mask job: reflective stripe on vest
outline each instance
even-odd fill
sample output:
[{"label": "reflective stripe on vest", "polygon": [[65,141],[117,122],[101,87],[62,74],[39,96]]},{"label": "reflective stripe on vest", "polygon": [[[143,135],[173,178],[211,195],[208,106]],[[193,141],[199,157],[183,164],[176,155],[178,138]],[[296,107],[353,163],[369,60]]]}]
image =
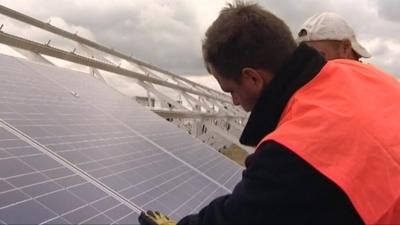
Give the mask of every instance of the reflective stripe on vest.
[{"label": "reflective stripe on vest", "polygon": [[381,223],[387,223],[400,224],[400,84],[397,80],[372,66],[349,60],[335,60],[328,63],[313,80],[297,91],[290,99],[282,115],[277,129],[265,137],[260,143],[269,140],[274,140],[290,149],[339,186],[348,196],[363,220],[366,224]]}]

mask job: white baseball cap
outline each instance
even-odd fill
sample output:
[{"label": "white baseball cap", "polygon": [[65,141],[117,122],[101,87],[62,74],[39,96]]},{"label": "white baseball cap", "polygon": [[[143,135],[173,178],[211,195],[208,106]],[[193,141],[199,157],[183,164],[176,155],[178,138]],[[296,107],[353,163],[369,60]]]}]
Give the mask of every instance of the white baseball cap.
[{"label": "white baseball cap", "polygon": [[371,57],[371,54],[358,42],[356,38],[353,30],[342,17],[334,13],[328,12],[323,12],[325,13],[318,14],[311,17],[302,25],[299,33],[297,39],[296,39],[298,43],[305,41],[310,41],[333,40],[348,40],[351,42],[352,48],[356,53],[362,57],[367,58]]}]

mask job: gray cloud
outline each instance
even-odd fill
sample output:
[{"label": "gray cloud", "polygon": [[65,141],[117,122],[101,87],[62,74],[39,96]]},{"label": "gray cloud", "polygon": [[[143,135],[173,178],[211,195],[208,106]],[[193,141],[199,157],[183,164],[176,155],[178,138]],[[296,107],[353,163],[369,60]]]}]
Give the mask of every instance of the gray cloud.
[{"label": "gray cloud", "polygon": [[297,34],[299,27],[303,24],[306,19],[319,12],[328,11],[332,11],[333,7],[331,1],[309,0],[305,0],[301,1],[291,0],[282,1],[272,0],[258,0],[257,3],[259,3],[266,9],[274,13],[279,17],[283,19],[289,26],[294,34]]},{"label": "gray cloud", "polygon": [[400,7],[400,1],[396,0],[372,0],[373,4],[375,4],[377,8],[379,15],[383,18],[390,21],[399,22],[400,20],[400,15],[399,11]]},{"label": "gray cloud", "polygon": [[[50,17],[54,16],[61,17],[66,23],[88,28],[94,36],[89,38],[108,47],[113,48],[126,54],[178,73],[189,74],[205,74],[202,63],[200,52],[200,42],[201,34],[198,28],[195,12],[187,0],[169,2],[158,0],[151,1],[147,0],[139,1],[119,1],[119,5],[109,1],[91,1],[83,1],[83,3],[75,1],[67,1],[63,0],[55,1],[36,0],[34,5],[43,6],[38,10],[32,11],[33,2],[27,2],[24,4],[18,1],[6,5],[16,6],[13,8],[43,21],[49,21]],[[69,26],[69,32],[76,32],[70,29],[75,26]],[[32,31],[33,36],[43,34],[34,34]],[[79,35],[85,36],[80,31]],[[39,38],[32,38],[35,40],[41,39]],[[58,38],[54,37],[52,38],[58,40]],[[50,22],[54,25],[54,21]]]},{"label": "gray cloud", "polygon": [[[370,42],[370,51],[374,57],[374,61],[373,59],[367,61],[371,63],[385,69],[388,72],[392,74],[397,75],[400,68],[398,64],[398,60],[400,56],[400,42],[398,41],[392,41],[388,40],[384,41],[381,37],[376,37],[375,39]],[[398,50],[393,51],[394,48]]]}]

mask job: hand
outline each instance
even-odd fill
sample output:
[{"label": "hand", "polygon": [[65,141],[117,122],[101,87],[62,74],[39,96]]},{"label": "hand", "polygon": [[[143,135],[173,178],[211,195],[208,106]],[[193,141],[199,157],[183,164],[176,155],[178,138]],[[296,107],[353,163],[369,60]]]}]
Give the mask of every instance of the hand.
[{"label": "hand", "polygon": [[177,223],[175,220],[171,219],[167,216],[157,211],[154,212],[150,210],[149,209],[146,213],[142,211],[139,217],[139,223],[142,225],[176,225]]}]

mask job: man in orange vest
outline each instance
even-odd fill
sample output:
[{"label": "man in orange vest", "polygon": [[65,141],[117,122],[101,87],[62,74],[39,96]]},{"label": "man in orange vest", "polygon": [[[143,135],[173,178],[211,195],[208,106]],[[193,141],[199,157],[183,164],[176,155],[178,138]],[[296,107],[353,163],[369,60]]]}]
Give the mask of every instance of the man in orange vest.
[{"label": "man in orange vest", "polygon": [[[240,2],[222,9],[219,16],[207,30],[203,44],[203,55],[208,70],[218,81],[222,89],[232,95],[233,102],[252,112],[240,139],[243,144],[257,146],[255,152],[246,158],[246,167],[242,179],[231,194],[217,198],[197,214],[185,216],[177,224],[365,224],[400,224],[400,85],[393,76],[373,67],[354,60],[339,59],[327,62],[316,50],[304,44],[297,46],[287,25],[279,18],[257,5]],[[161,213],[149,211],[138,218],[141,224],[174,224],[177,223]]]}]

